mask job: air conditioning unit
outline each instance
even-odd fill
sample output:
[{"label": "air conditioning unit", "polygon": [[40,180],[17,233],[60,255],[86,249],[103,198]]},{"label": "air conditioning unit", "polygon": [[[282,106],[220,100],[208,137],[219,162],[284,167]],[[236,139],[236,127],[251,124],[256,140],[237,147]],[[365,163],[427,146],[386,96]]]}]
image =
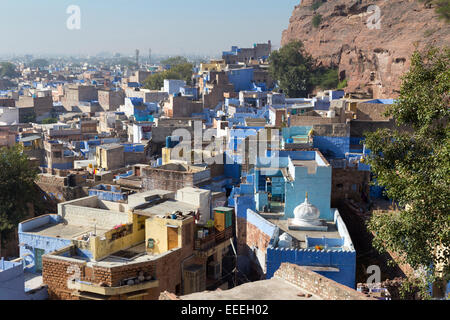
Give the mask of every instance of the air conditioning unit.
[{"label": "air conditioning unit", "polygon": [[215,261],[208,263],[208,277],[213,279],[217,280],[220,278],[221,274],[220,275],[221,267],[221,263],[216,261]]}]

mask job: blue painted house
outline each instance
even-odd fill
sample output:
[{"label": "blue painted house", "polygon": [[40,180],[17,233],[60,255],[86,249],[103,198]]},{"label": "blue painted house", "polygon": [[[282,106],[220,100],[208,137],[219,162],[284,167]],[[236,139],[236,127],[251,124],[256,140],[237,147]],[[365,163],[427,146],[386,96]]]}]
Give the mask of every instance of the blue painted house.
[{"label": "blue painted house", "polygon": [[[277,157],[267,158],[258,158],[255,167],[245,178],[245,182],[233,189],[228,201],[228,205],[234,207],[238,219],[245,219],[248,229],[257,230],[261,237],[271,238],[267,246],[251,246],[250,250],[254,251],[253,260],[265,274],[266,278],[271,278],[282,262],[288,262],[307,267],[312,270],[344,285],[355,288],[356,254],[352,241],[345,225],[337,209],[331,208],[331,167],[319,151],[279,151]],[[317,219],[320,223],[320,227],[314,228],[294,228],[292,222],[298,218],[298,209],[303,204],[311,206],[317,213]],[[247,238],[247,243],[250,247],[251,238]],[[238,243],[244,241],[238,238]]]},{"label": "blue painted house", "polygon": [[0,260],[0,300],[44,300],[48,298],[48,294],[46,286],[42,286],[35,288],[30,288],[26,286],[26,280],[27,278],[24,269],[23,262],[9,261],[5,261],[2,257]]}]

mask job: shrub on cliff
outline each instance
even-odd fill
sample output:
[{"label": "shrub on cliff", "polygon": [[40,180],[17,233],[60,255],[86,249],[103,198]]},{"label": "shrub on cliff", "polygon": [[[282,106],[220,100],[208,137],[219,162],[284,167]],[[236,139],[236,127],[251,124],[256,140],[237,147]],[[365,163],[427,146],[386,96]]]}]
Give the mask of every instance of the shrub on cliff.
[{"label": "shrub on cliff", "polygon": [[316,14],[316,16],[315,14],[312,20],[312,24],[316,29],[319,26],[322,20],[322,16],[320,14]]}]

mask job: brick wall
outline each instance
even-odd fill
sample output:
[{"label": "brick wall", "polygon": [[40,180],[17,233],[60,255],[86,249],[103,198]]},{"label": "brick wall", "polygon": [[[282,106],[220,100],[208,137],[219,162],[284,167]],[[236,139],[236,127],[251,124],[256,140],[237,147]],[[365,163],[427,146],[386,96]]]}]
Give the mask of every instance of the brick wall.
[{"label": "brick wall", "polygon": [[[90,282],[99,285],[101,284],[112,287],[120,286],[122,280],[135,277],[142,271],[151,275],[159,281],[159,288],[148,289],[148,295],[144,296],[144,300],[157,300],[162,291],[176,292],[177,285],[181,286],[181,264],[183,259],[192,252],[192,249],[187,248],[174,251],[164,255],[156,260],[137,263],[132,263],[115,267],[87,266],[85,262],[76,262],[75,260],[66,258],[43,256],[43,282],[48,285],[49,294],[49,298],[53,300],[78,300],[78,296],[71,294],[75,292],[67,287],[67,280],[74,275],[74,270],[78,267],[80,271],[80,280]],[[126,296],[112,296],[108,299],[126,299]]]},{"label": "brick wall", "polygon": [[43,256],[42,263],[42,271],[43,283],[48,286],[49,300],[79,300],[79,298],[71,294],[73,290],[69,290],[67,283],[68,279],[74,276],[74,271],[78,267],[80,271],[80,276],[83,280],[85,272],[85,263],[81,262],[79,263],[67,260]]},{"label": "brick wall", "polygon": [[40,174],[36,183],[42,191],[46,193],[49,197],[54,199],[58,202],[68,201],[87,196],[87,194],[81,186],[69,187],[68,184],[68,177],[63,177],[52,175],[48,175]]},{"label": "brick wall", "polygon": [[148,190],[159,189],[171,191],[176,191],[185,187],[194,187],[193,178],[193,174],[188,174],[180,172],[163,170],[149,169],[143,171],[146,172],[146,176],[143,179],[143,189]]},{"label": "brick wall", "polygon": [[288,263],[283,263],[275,273],[274,276],[285,280],[303,289],[308,292],[317,296],[325,300],[376,300],[345,286],[340,284],[303,267]]},{"label": "brick wall", "polygon": [[246,240],[246,244],[250,247],[254,246],[261,250],[265,251],[268,246],[271,239],[270,238],[267,234],[263,233],[259,228],[248,222],[247,221]]}]

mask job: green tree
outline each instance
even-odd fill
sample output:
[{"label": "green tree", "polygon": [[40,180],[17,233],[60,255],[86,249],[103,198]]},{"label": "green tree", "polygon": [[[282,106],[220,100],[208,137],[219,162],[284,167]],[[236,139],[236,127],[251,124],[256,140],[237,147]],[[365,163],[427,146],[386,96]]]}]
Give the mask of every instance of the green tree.
[{"label": "green tree", "polygon": [[144,87],[153,90],[159,90],[164,84],[164,79],[179,80],[184,80],[189,85],[192,83],[193,65],[189,63],[183,63],[178,65],[173,66],[170,70],[168,70],[150,75],[144,82]]},{"label": "green tree", "polygon": [[[425,53],[413,52],[410,70],[404,75],[398,101],[387,110],[386,115],[393,116],[398,127],[393,129],[385,129],[372,133],[366,134],[366,147],[372,151],[367,160],[377,180],[378,184],[385,187],[387,196],[399,204],[400,211],[374,214],[367,227],[374,233],[374,246],[382,252],[389,251],[400,255],[400,263],[406,263],[416,270],[426,270],[437,282],[449,279],[450,221],[450,128],[448,123],[450,111],[450,52],[448,48],[441,50],[431,48]],[[400,126],[409,128],[409,130],[400,130]]]},{"label": "green tree", "polygon": [[325,90],[336,89],[339,83],[338,74],[338,68],[334,68],[318,67],[315,71],[312,76],[313,82],[315,86],[323,90]]},{"label": "green tree", "polygon": [[306,96],[313,90],[314,84],[310,74],[314,68],[314,60],[305,50],[302,42],[298,41],[294,41],[282,47],[280,50],[272,52],[269,59],[270,64],[269,71],[273,79],[277,80],[280,88],[288,97],[293,97]]},{"label": "green tree", "polygon": [[18,225],[22,221],[28,216],[29,212],[28,205],[36,200],[37,193],[34,184],[38,172],[37,168],[31,166],[27,156],[22,151],[21,146],[17,145],[15,147],[9,148],[1,148],[0,151],[0,241],[5,241]]},{"label": "green tree", "polygon": [[295,41],[286,45],[279,50],[272,53],[269,59],[270,64],[269,71],[273,79],[277,80],[280,89],[289,97],[304,97],[311,93],[316,86],[324,90],[331,89],[335,89],[338,85],[338,69],[334,67],[318,67],[316,62],[305,50],[301,41]]},{"label": "green tree", "polygon": [[170,65],[171,67],[184,64],[188,64],[189,63],[187,59],[185,57],[181,56],[177,56],[175,57],[171,57],[161,61],[161,64],[164,65]]},{"label": "green tree", "polygon": [[58,121],[58,119],[56,118],[47,118],[42,120],[42,124],[50,124],[57,123]]},{"label": "green tree", "polygon": [[51,64],[45,59],[35,59],[30,62],[29,67],[34,68],[42,68],[47,67]]},{"label": "green tree", "polygon": [[0,78],[4,77],[8,77],[12,78],[17,76],[20,74],[16,71],[16,67],[14,64],[7,62],[1,62],[0,65]]}]

